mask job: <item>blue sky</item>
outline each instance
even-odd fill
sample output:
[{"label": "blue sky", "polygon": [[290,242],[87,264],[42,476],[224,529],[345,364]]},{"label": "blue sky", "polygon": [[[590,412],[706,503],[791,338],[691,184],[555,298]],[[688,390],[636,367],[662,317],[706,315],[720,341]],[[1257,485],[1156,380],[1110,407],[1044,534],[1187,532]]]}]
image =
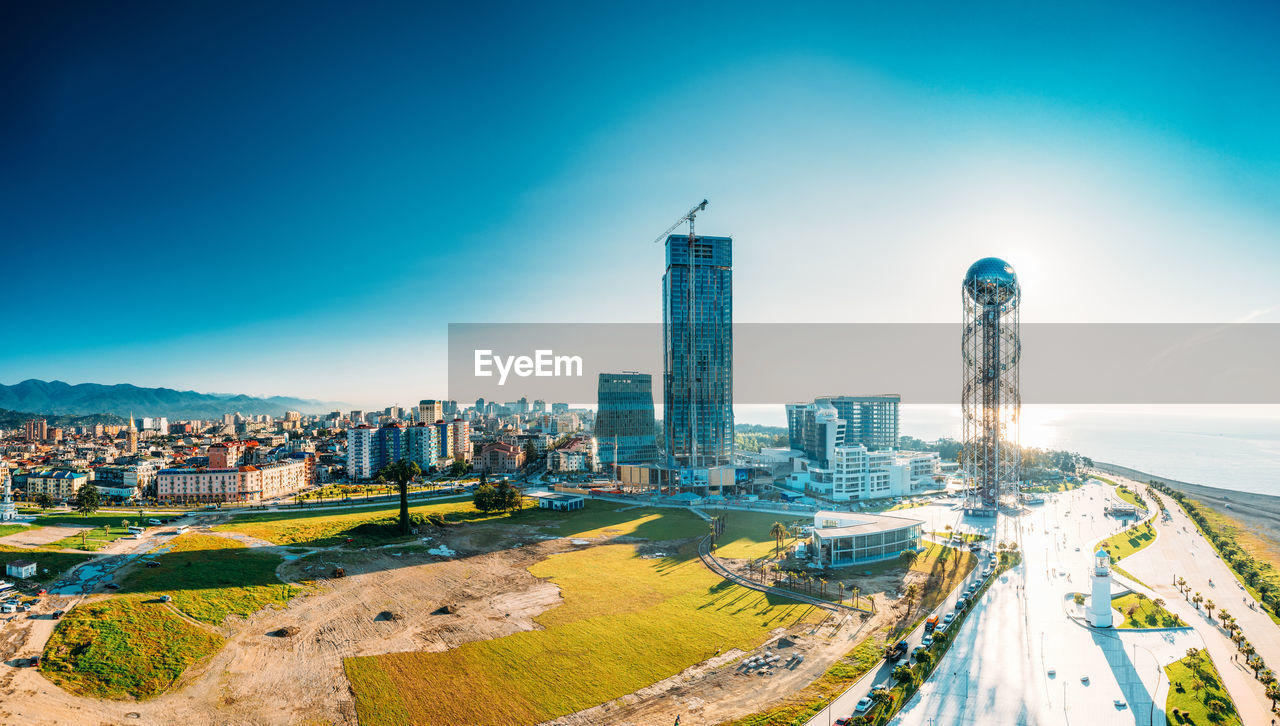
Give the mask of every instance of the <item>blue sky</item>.
[{"label": "blue sky", "polygon": [[8,5],[0,22],[0,225],[10,326],[0,363],[0,383],[32,377],[311,397],[374,406],[444,394],[445,329],[449,321],[658,321],[662,251],[650,241],[696,200],[712,200],[699,229],[735,237],[735,314],[738,321],[949,321],[959,317],[958,282],[972,259],[999,254],[1016,265],[1025,289],[1024,321],[1275,321],[1280,263],[1280,57],[1275,6],[1073,4],[1056,9],[1033,3],[915,5],[912,10],[854,3],[495,4],[479,9],[410,3],[207,3]]}]

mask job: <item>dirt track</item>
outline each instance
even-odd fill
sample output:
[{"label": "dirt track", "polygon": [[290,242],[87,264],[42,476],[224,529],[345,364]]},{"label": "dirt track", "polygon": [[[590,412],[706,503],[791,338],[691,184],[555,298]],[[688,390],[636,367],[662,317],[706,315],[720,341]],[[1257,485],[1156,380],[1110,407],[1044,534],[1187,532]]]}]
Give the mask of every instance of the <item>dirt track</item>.
[{"label": "dirt track", "polygon": [[[553,553],[574,548],[568,540],[545,540],[490,554],[467,555],[461,536],[448,544],[461,552],[457,559],[441,561],[415,547],[397,556],[394,549],[316,555],[321,560],[340,563],[347,571],[346,578],[322,580],[283,610],[265,610],[244,621],[230,621],[220,630],[229,638],[226,646],[209,660],[187,672],[172,692],[146,702],[119,702],[74,696],[49,683],[35,669],[6,667],[0,678],[0,723],[43,724],[95,723],[181,724],[355,724],[354,705],[341,665],[344,656],[412,650],[443,650],[471,640],[493,638],[535,627],[532,617],[559,603],[559,589],[530,575],[525,568]],[[57,621],[25,620],[5,626],[0,643],[5,659],[35,655],[42,649]],[[282,565],[282,574],[299,581],[333,569],[306,559]],[[299,632],[283,638],[269,634],[292,625]],[[445,604],[457,604],[456,614],[436,614]]]}]

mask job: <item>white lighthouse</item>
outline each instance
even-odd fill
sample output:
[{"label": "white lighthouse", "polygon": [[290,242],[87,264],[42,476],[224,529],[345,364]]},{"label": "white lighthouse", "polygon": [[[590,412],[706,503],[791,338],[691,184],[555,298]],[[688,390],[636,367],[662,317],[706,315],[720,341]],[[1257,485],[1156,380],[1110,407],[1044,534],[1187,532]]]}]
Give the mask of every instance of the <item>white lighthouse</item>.
[{"label": "white lighthouse", "polygon": [[1091,577],[1091,598],[1088,609],[1087,618],[1090,624],[1096,627],[1112,627],[1111,590],[1111,561],[1108,553],[1101,548],[1094,556],[1094,565]]},{"label": "white lighthouse", "polygon": [[12,521],[16,519],[16,510],[12,501],[11,482],[12,481],[6,464],[0,460],[0,481],[3,485],[3,495],[0,499],[0,522],[8,521]]}]

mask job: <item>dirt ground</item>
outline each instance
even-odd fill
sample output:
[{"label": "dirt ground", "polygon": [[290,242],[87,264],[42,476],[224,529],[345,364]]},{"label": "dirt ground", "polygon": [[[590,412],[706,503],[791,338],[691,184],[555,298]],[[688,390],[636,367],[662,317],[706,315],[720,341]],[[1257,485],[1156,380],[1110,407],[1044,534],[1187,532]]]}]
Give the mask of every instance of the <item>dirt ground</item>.
[{"label": "dirt ground", "polygon": [[[779,704],[821,676],[864,637],[878,628],[910,618],[904,602],[896,598],[898,588],[913,583],[923,586],[928,577],[922,573],[912,571],[905,582],[889,575],[859,578],[859,584],[876,597],[877,612],[865,619],[857,615],[829,616],[820,623],[775,630],[767,641],[753,651],[731,650],[630,695],[586,710],[547,722],[540,726],[595,726],[602,723],[617,726],[667,726],[680,716],[682,726],[710,726],[765,710]],[[767,652],[782,656],[785,663],[793,653],[803,655],[804,661],[792,668],[778,668],[769,676],[748,673],[739,666],[743,658]],[[746,560],[721,560],[745,576]]]},{"label": "dirt ground", "polygon": [[[189,670],[171,692],[146,702],[119,702],[74,696],[49,683],[24,660],[40,652],[57,622],[41,614],[71,605],[71,598],[48,598],[36,612],[38,618],[5,624],[0,632],[0,656],[7,664],[0,676],[0,723],[45,724],[356,724],[354,702],[342,670],[342,657],[410,650],[443,650],[471,640],[494,638],[535,627],[531,618],[559,603],[559,588],[532,576],[525,568],[546,557],[576,547],[568,539],[540,540],[491,554],[470,554],[465,546],[473,533],[431,542],[431,546],[443,542],[459,553],[450,561],[426,554],[424,546],[340,553],[328,552],[282,564],[280,575],[296,582],[332,572],[333,562],[345,568],[346,578],[317,580],[311,590],[281,610],[268,609],[219,629],[229,640],[224,648],[204,663]],[[275,636],[276,630],[298,628],[293,636]],[[438,612],[444,605],[457,605],[455,614]]]},{"label": "dirt ground", "polygon": [[[278,573],[284,581],[315,583],[282,610],[269,609],[218,629],[229,641],[219,653],[188,671],[171,692],[146,702],[111,701],[75,696],[51,684],[24,662],[41,651],[57,623],[47,615],[55,609],[68,609],[83,598],[46,598],[29,620],[23,614],[0,627],[0,724],[331,724],[356,725],[354,700],[341,667],[343,657],[405,651],[440,651],[474,640],[494,638],[537,627],[532,618],[560,603],[559,588],[530,574],[526,568],[552,554],[601,543],[567,539],[547,539],[530,529],[481,525],[450,532],[430,542],[357,551],[323,550],[282,563]],[[770,676],[746,675],[737,665],[748,653],[732,650],[624,698],[549,722],[558,726],[668,724],[680,713],[683,725],[711,724],[761,710],[798,691],[820,675],[871,630],[902,615],[885,593],[876,593],[880,611],[872,618],[831,616],[821,624],[776,631],[757,652],[800,653],[806,659],[792,668],[779,668]],[[448,560],[425,551],[442,543],[458,553]],[[250,547],[271,545],[229,532]],[[346,577],[329,579],[338,566],[345,568]],[[293,635],[278,635],[277,630],[297,628]]]},{"label": "dirt ground", "polygon": [[0,545],[28,547],[43,545],[72,536],[77,536],[83,531],[92,527],[71,525],[73,526],[49,526],[28,528],[27,530],[0,537]]}]

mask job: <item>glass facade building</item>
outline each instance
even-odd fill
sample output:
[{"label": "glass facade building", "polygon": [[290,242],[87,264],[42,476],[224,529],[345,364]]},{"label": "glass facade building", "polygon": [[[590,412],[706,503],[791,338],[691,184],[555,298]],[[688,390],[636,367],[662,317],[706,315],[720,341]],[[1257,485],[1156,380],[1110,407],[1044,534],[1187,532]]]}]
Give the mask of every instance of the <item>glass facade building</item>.
[{"label": "glass facade building", "polygon": [[655,417],[651,376],[646,373],[599,373],[596,423],[595,428],[600,463],[610,466],[617,464],[657,464],[658,456],[655,429]]},{"label": "glass facade building", "polygon": [[731,464],[734,444],[733,417],[732,239],[725,237],[696,236],[690,244],[689,236],[671,235],[666,240],[666,271],[663,277],[664,341],[664,445],[667,466],[679,468],[706,468]]},{"label": "glass facade building", "polygon": [[898,445],[900,396],[896,394],[869,396],[837,396],[817,399],[815,403],[827,403],[834,407],[840,419],[844,420],[844,443],[850,446],[861,445],[872,451],[882,449],[896,449]]}]

